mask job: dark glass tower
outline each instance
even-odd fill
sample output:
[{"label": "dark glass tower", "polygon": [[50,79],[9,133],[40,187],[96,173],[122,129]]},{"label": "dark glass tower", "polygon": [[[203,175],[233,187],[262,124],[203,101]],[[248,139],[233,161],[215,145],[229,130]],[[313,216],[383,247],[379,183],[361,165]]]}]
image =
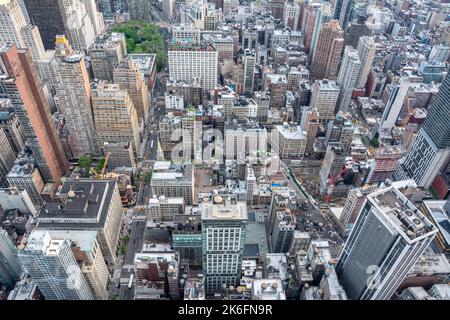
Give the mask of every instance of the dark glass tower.
[{"label": "dark glass tower", "polygon": [[65,27],[64,19],[62,15],[61,4],[61,0],[24,0],[25,6],[31,21],[34,25],[38,26],[44,46],[46,50],[54,50],[55,36],[58,35],[65,34],[64,25]]},{"label": "dark glass tower", "polygon": [[444,80],[439,90],[438,95],[427,116],[423,124],[423,128],[429,136],[439,149],[447,148],[450,147],[450,74],[448,74]]}]

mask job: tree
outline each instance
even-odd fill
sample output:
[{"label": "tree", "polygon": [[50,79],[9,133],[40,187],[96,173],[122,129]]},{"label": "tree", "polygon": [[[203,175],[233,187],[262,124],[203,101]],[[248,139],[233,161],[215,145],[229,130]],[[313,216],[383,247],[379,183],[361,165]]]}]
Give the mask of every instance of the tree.
[{"label": "tree", "polygon": [[93,160],[92,159],[89,155],[82,155],[79,159],[79,165],[84,171],[84,175],[87,176],[88,176],[90,169],[91,169]]}]

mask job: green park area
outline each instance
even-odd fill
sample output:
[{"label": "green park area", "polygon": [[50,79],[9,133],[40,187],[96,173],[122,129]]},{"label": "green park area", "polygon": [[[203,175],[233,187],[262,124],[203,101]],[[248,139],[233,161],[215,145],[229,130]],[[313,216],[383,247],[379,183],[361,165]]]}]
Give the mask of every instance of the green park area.
[{"label": "green park area", "polygon": [[127,46],[127,51],[130,53],[156,53],[156,58],[157,68],[159,72],[164,67],[166,60],[166,56],[163,36],[158,25],[151,24],[144,21],[135,20],[131,20],[127,22],[117,25],[112,28],[112,32],[119,32],[125,34]]}]

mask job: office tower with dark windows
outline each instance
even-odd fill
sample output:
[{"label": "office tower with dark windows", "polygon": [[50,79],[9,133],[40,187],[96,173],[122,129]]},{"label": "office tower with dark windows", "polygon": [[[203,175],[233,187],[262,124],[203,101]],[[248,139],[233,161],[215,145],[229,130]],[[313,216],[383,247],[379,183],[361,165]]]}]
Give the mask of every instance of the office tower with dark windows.
[{"label": "office tower with dark windows", "polygon": [[20,273],[22,269],[17,256],[17,251],[16,247],[12,241],[6,230],[0,229],[0,285],[4,284],[3,285],[10,289],[13,288],[16,282],[20,277]]},{"label": "office tower with dark windows", "polygon": [[405,159],[400,161],[394,176],[398,180],[402,180],[406,178],[413,178],[418,186],[428,188],[442,168],[447,165],[450,154],[450,123],[449,119],[450,107],[450,75],[447,75],[440,87],[438,95],[430,109],[426,118],[418,134]]},{"label": "office tower with dark windows", "polygon": [[358,300],[389,300],[419,258],[428,247],[438,231],[436,227],[395,187],[391,186],[374,192],[368,195],[339,258],[336,270],[341,283],[350,299]]},{"label": "office tower with dark windows", "polygon": [[48,101],[44,94],[43,87],[31,58],[29,51],[25,49],[18,50],[15,45],[3,47],[0,51],[2,69],[2,74],[0,77],[0,98],[9,98],[13,107],[23,128],[27,143],[31,150],[45,182],[53,182],[59,185],[61,176],[67,171],[68,165],[61,142],[57,134],[55,126],[51,117],[50,108]]}]

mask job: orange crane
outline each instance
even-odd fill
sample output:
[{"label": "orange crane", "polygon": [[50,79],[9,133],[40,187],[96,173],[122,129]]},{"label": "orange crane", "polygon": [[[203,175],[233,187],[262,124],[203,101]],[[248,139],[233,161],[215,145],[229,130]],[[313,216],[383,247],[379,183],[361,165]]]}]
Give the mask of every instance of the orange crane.
[{"label": "orange crane", "polygon": [[91,168],[91,170],[94,174],[97,179],[104,179],[105,175],[105,173],[107,166],[109,158],[111,154],[111,152],[107,152],[109,153],[106,155],[104,163],[100,174],[93,168]]}]

